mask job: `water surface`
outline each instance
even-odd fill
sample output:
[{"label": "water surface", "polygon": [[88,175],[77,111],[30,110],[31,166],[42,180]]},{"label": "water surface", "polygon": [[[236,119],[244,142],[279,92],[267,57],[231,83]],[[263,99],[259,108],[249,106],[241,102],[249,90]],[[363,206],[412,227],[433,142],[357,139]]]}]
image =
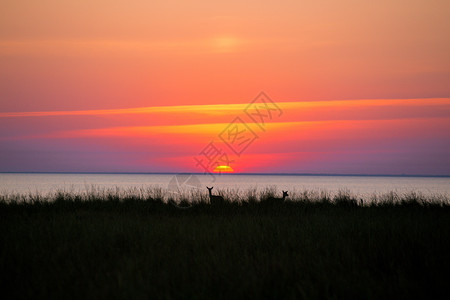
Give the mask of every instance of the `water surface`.
[{"label": "water surface", "polygon": [[[279,191],[284,190],[300,192],[304,190],[313,191],[326,191],[333,195],[341,190],[347,190],[357,197],[368,198],[375,194],[384,194],[392,191],[401,194],[416,192],[429,196],[442,195],[448,197],[450,193],[450,177],[399,177],[367,176],[316,176],[294,175],[243,175],[231,174],[210,176],[201,174],[194,174],[196,184],[198,188],[206,190],[205,186],[213,186],[217,189],[238,189],[242,191],[255,188],[261,190],[267,187],[275,187]],[[95,174],[41,173],[0,173],[0,194],[21,194],[38,193],[43,195],[60,191],[79,193],[88,192],[93,188],[104,189],[125,189],[159,187],[163,189],[170,188],[169,184],[178,178],[179,185],[186,186],[182,181],[186,178],[175,174]]]}]

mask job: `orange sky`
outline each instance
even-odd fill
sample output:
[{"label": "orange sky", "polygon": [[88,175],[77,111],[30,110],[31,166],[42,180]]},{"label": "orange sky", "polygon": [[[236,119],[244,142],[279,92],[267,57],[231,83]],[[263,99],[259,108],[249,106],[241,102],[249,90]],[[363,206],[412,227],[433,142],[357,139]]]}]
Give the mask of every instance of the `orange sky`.
[{"label": "orange sky", "polygon": [[250,119],[245,122],[259,137],[237,159],[233,168],[239,172],[355,173],[382,174],[450,174],[449,148],[450,114],[450,50],[449,1],[229,1],[222,3],[210,1],[51,1],[7,1],[0,3],[0,171],[112,171],[116,172],[199,171],[193,158],[211,141],[216,139],[234,117],[242,115],[247,104],[263,90],[277,103],[284,113],[278,118],[274,118],[264,133]]}]

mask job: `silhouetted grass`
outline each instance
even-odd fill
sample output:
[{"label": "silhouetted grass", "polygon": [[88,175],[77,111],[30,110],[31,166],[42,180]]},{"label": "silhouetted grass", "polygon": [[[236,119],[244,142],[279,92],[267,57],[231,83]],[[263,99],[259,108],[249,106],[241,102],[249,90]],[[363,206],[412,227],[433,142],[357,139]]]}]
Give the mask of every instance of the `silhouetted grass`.
[{"label": "silhouetted grass", "polygon": [[[217,192],[232,201],[216,207],[209,205],[206,191],[190,191],[178,194],[171,194],[161,189],[154,188],[129,191],[113,190],[104,191],[94,190],[80,194],[60,192],[50,196],[32,195],[0,195],[0,279],[3,294],[15,298],[77,298],[106,299],[189,298],[202,299],[238,297],[243,298],[361,298],[365,299],[398,298],[448,298],[450,238],[450,207],[447,199],[441,195],[428,199],[417,193],[402,195],[392,193],[373,197],[370,201],[358,199],[346,190],[332,196],[326,192],[302,191],[290,192],[291,200],[280,204],[263,201],[277,193],[276,189],[238,191],[224,190]],[[182,210],[172,202],[191,208]]]}]

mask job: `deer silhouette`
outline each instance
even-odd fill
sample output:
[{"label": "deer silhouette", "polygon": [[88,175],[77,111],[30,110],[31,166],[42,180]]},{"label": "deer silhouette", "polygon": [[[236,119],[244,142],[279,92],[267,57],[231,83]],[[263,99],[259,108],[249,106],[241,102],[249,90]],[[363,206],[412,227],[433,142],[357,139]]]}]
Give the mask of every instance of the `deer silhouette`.
[{"label": "deer silhouette", "polygon": [[213,205],[221,204],[225,202],[224,198],[222,196],[216,195],[212,195],[212,191],[213,187],[205,187],[207,188],[209,192],[210,204]]},{"label": "deer silhouette", "polygon": [[286,197],[289,196],[288,193],[288,191],[283,191],[282,190],[283,194],[282,198],[270,197],[267,199],[269,202],[273,202],[277,203],[284,202]]}]

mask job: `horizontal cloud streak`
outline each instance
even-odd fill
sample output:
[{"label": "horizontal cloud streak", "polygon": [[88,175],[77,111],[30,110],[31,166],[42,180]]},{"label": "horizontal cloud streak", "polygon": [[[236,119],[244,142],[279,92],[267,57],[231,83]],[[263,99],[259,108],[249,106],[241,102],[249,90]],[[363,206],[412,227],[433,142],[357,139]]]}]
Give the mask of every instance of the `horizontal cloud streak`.
[{"label": "horizontal cloud streak", "polygon": [[[241,104],[226,104],[204,105],[161,106],[133,108],[115,109],[84,110],[74,111],[54,111],[32,112],[6,112],[0,113],[0,118],[17,117],[35,117],[58,116],[85,116],[108,115],[152,114],[171,113],[189,113],[211,115],[225,115],[242,111],[248,106],[248,102]],[[340,108],[340,109],[376,107],[419,107],[428,106],[432,107],[439,106],[450,108],[450,98],[423,98],[421,99],[378,99],[356,100],[315,101],[277,102],[277,105],[283,110],[308,109],[318,109],[328,107]]]}]

